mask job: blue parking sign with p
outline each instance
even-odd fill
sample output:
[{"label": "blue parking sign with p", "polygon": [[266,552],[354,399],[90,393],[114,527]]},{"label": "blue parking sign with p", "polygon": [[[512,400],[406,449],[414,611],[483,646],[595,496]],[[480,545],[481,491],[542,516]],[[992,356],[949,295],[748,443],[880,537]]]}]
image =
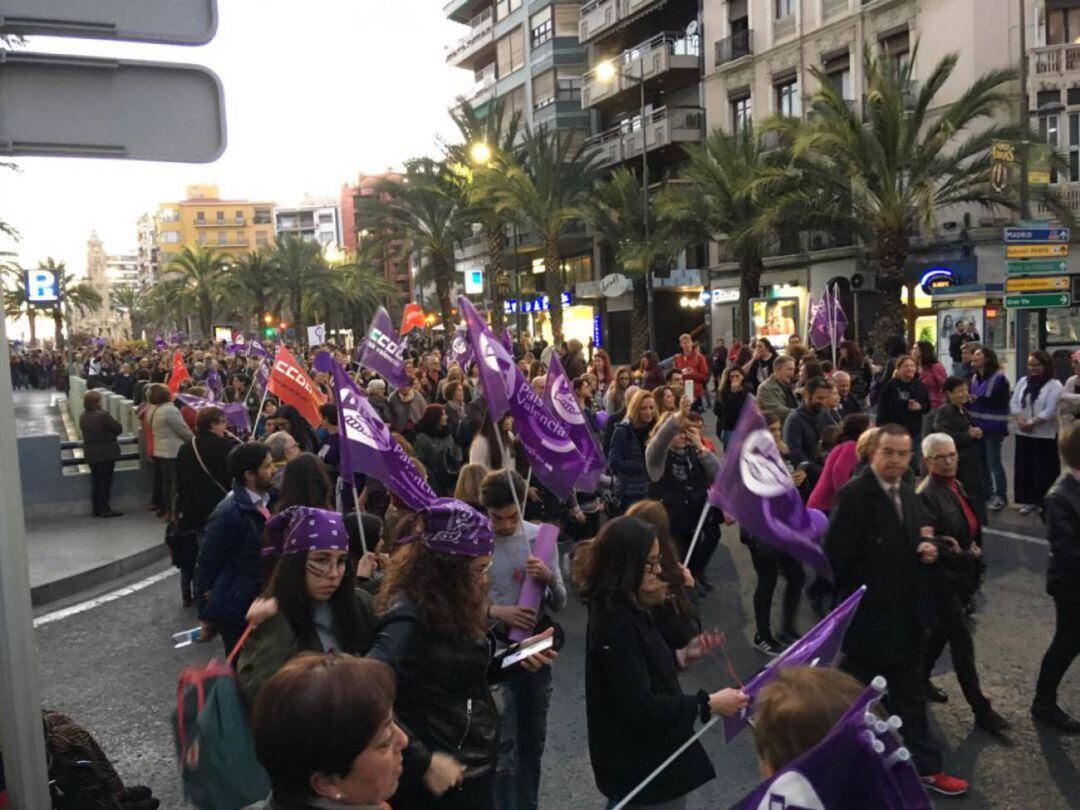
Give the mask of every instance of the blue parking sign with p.
[{"label": "blue parking sign with p", "polygon": [[59,295],[57,277],[54,271],[47,269],[24,270],[24,278],[27,302],[36,304],[41,303],[56,303],[59,299]]}]

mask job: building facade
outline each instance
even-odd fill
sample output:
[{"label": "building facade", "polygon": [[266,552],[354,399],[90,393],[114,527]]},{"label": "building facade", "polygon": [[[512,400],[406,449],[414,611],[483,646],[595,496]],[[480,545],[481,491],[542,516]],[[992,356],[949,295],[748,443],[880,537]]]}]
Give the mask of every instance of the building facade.
[{"label": "building facade", "polygon": [[[110,290],[118,285],[121,275],[135,277],[137,263],[133,254],[122,257],[107,257],[102,241],[96,232],[92,232],[87,241],[86,281],[101,298],[102,304],[92,311],[85,314],[69,311],[69,332],[119,339],[131,337],[129,321],[124,315],[112,308]],[[110,264],[110,258],[115,260]]]},{"label": "building facade", "polygon": [[404,176],[393,171],[378,175],[360,174],[355,185],[344,184],[341,190],[340,205],[342,229],[342,243],[346,252],[357,253],[365,239],[377,236],[383,239],[379,261],[386,279],[394,285],[396,293],[393,299],[386,302],[388,310],[395,319],[399,317],[406,303],[416,299],[413,291],[408,241],[404,234],[380,232],[381,225],[371,220],[364,210],[361,200],[378,196],[378,185],[385,181],[400,181]]},{"label": "building facade", "polygon": [[149,213],[144,213],[137,222],[137,243],[138,285],[143,286],[149,286],[156,280],[158,268],[158,257],[157,234],[155,217]]},{"label": "building facade", "polygon": [[194,185],[188,187],[186,199],[160,204],[155,218],[157,259],[159,267],[164,271],[182,248],[214,247],[228,253],[243,253],[272,245],[274,237],[273,203],[221,199],[217,185]]},{"label": "building facade", "polygon": [[275,234],[297,235],[304,240],[319,244],[324,250],[342,246],[343,240],[340,202],[329,198],[312,199],[307,197],[294,207],[277,207],[274,212]]}]

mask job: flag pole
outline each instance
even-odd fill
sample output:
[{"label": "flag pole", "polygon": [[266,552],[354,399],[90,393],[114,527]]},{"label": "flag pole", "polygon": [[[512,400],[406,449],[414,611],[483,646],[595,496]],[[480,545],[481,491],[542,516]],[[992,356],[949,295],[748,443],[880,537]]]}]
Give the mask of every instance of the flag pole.
[{"label": "flag pole", "polygon": [[837,361],[837,348],[836,333],[838,324],[838,320],[836,316],[838,301],[836,298],[836,289],[834,284],[833,291],[830,296],[830,338],[832,353],[832,360],[835,374],[835,368]]},{"label": "flag pole", "polygon": [[612,810],[620,810],[628,805],[631,800],[635,797],[655,778],[694,743],[699,739],[720,720],[720,716],[714,716],[700,729],[675,751],[616,805]]},{"label": "flag pole", "polygon": [[[519,499],[513,479],[511,466],[504,467],[513,499],[519,515],[519,519],[524,523],[524,513],[522,504]],[[503,465],[506,465],[508,460],[508,454],[502,438],[499,426],[499,420],[493,420],[493,430],[502,458]],[[532,470],[530,466],[529,475],[531,479]],[[526,496],[527,498],[528,485],[526,485]]]},{"label": "flag pole", "polygon": [[264,389],[263,394],[258,411],[257,412],[253,421],[251,429],[252,437],[254,437],[258,422],[262,414],[269,391],[269,381]]},{"label": "flag pole", "polygon": [[688,567],[691,558],[703,528],[704,523],[708,515],[711,505],[707,500],[702,511],[684,561],[683,565]]},{"label": "flag pole", "polygon": [[258,369],[256,369],[252,376],[252,381],[247,392],[244,397],[243,402],[246,406],[251,393],[257,381],[259,371],[262,367],[263,362],[265,362],[265,358],[262,358]]},{"label": "flag pole", "polygon": [[354,505],[356,513],[356,519],[360,535],[362,550],[365,555],[368,551],[368,544],[367,546],[365,531],[363,526],[361,509],[355,481],[355,474],[352,474],[351,486],[354,499]]}]

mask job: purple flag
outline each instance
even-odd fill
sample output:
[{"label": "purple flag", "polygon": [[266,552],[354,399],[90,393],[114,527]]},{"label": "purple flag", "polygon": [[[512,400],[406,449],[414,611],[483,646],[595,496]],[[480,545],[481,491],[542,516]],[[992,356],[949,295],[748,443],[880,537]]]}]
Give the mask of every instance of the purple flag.
[{"label": "purple flag", "polygon": [[245,432],[250,429],[250,419],[246,406],[242,403],[219,403],[212,400],[184,393],[177,394],[177,399],[197,411],[207,407],[219,407],[224,413],[229,427],[235,430]]},{"label": "purple flag", "polygon": [[446,355],[446,360],[448,365],[453,362],[457,362],[463,370],[467,370],[469,364],[473,359],[471,346],[465,326],[458,326],[453,333]]},{"label": "purple flag", "polygon": [[568,433],[586,460],[587,464],[585,471],[575,486],[584,492],[595,492],[598,485],[600,475],[606,466],[606,461],[593,432],[587,421],[571,384],[567,377],[556,352],[552,352],[544,390],[543,401],[548,410],[562,421]]},{"label": "purple flag", "polygon": [[516,433],[520,438],[533,473],[554,495],[563,500],[569,497],[588,464],[560,420],[551,414],[518,369],[512,356],[490,330],[465,296],[459,297],[459,309],[465,316],[469,337],[478,366],[489,413],[497,421],[508,409],[513,417]]},{"label": "purple flag", "polygon": [[811,566],[824,575],[831,578],[831,567],[819,541],[827,529],[828,519],[821,511],[806,508],[763,417],[755,397],[748,396],[732,436],[720,470],[709,490],[709,502],[733,517],[746,531],[757,539]]},{"label": "purple flag", "polygon": [[258,356],[267,359],[272,358],[272,353],[266,349],[264,345],[259,341],[253,338],[247,346],[250,357],[251,356]]},{"label": "purple flag", "polygon": [[258,384],[261,391],[265,391],[269,380],[269,375],[268,364],[262,361],[255,373],[255,380]]},{"label": "purple flag", "polygon": [[780,668],[803,666],[832,666],[839,656],[844,635],[866,590],[865,584],[854,592],[801,638],[745,683],[741,690],[751,698],[751,705],[735,716],[723,718],[726,742],[730,742],[746,725],[753,712],[753,701],[759,691],[774,679]]},{"label": "purple flag", "polygon": [[313,370],[322,373],[331,373],[334,365],[334,360],[330,352],[323,350],[316,353],[313,363]]},{"label": "purple flag", "polygon": [[365,396],[360,393],[344,370],[335,360],[332,372],[341,433],[340,452],[341,459],[340,466],[342,477],[349,481],[356,472],[372,476],[381,482],[412,509],[418,511],[424,508],[438,497],[431,488],[374,410]]},{"label": "purple flag", "polygon": [[514,353],[513,342],[508,330],[504,329],[502,336],[502,344],[510,355],[512,358]]},{"label": "purple flag", "polygon": [[221,380],[216,367],[211,363],[205,379],[206,386],[212,395],[211,399],[216,399],[220,394],[223,388]]},{"label": "purple flag", "polygon": [[817,350],[838,343],[842,339],[847,326],[847,320],[839,301],[839,294],[835,289],[831,291],[826,286],[818,303],[812,307],[811,325],[809,336],[811,342]]},{"label": "purple flag", "polygon": [[169,340],[170,344],[179,344],[183,342],[185,335],[185,333],[181,331],[174,331],[170,336]]},{"label": "purple flag", "polygon": [[412,380],[406,372],[404,356],[405,342],[397,337],[390,317],[384,308],[380,307],[376,313],[368,333],[358,351],[358,361],[360,365],[374,371],[387,379],[394,388],[406,388],[412,384]]},{"label": "purple flag", "polygon": [[762,808],[828,808],[832,810],[863,810],[868,807],[883,810],[930,810],[933,806],[920,782],[908,752],[902,747],[896,731],[871,711],[883,695],[880,680],[876,679],[855,701],[819,743],[792,761],[734,805],[730,810],[758,810]]}]

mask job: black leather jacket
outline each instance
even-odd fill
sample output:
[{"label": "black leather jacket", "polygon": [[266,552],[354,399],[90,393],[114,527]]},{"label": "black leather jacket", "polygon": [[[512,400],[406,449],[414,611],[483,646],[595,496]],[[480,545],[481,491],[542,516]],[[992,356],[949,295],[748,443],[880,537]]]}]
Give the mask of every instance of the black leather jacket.
[{"label": "black leather jacket", "polygon": [[[957,494],[953,492],[946,481],[929,475],[919,488],[920,498],[934,518],[935,542],[939,549],[939,562],[933,569],[936,576],[934,583],[959,588],[964,597],[969,597],[977,588],[984,566],[981,560],[971,554],[972,545],[981,545],[981,528],[972,535]],[[955,552],[944,537],[956,539],[960,547],[960,553]],[[964,486],[958,482],[959,490],[964,493]]]},{"label": "black leather jacket", "polygon": [[1080,596],[1080,481],[1070,472],[1066,471],[1051,489],[1045,500],[1044,513],[1051,550],[1047,575],[1047,591],[1051,594],[1074,599]]}]

